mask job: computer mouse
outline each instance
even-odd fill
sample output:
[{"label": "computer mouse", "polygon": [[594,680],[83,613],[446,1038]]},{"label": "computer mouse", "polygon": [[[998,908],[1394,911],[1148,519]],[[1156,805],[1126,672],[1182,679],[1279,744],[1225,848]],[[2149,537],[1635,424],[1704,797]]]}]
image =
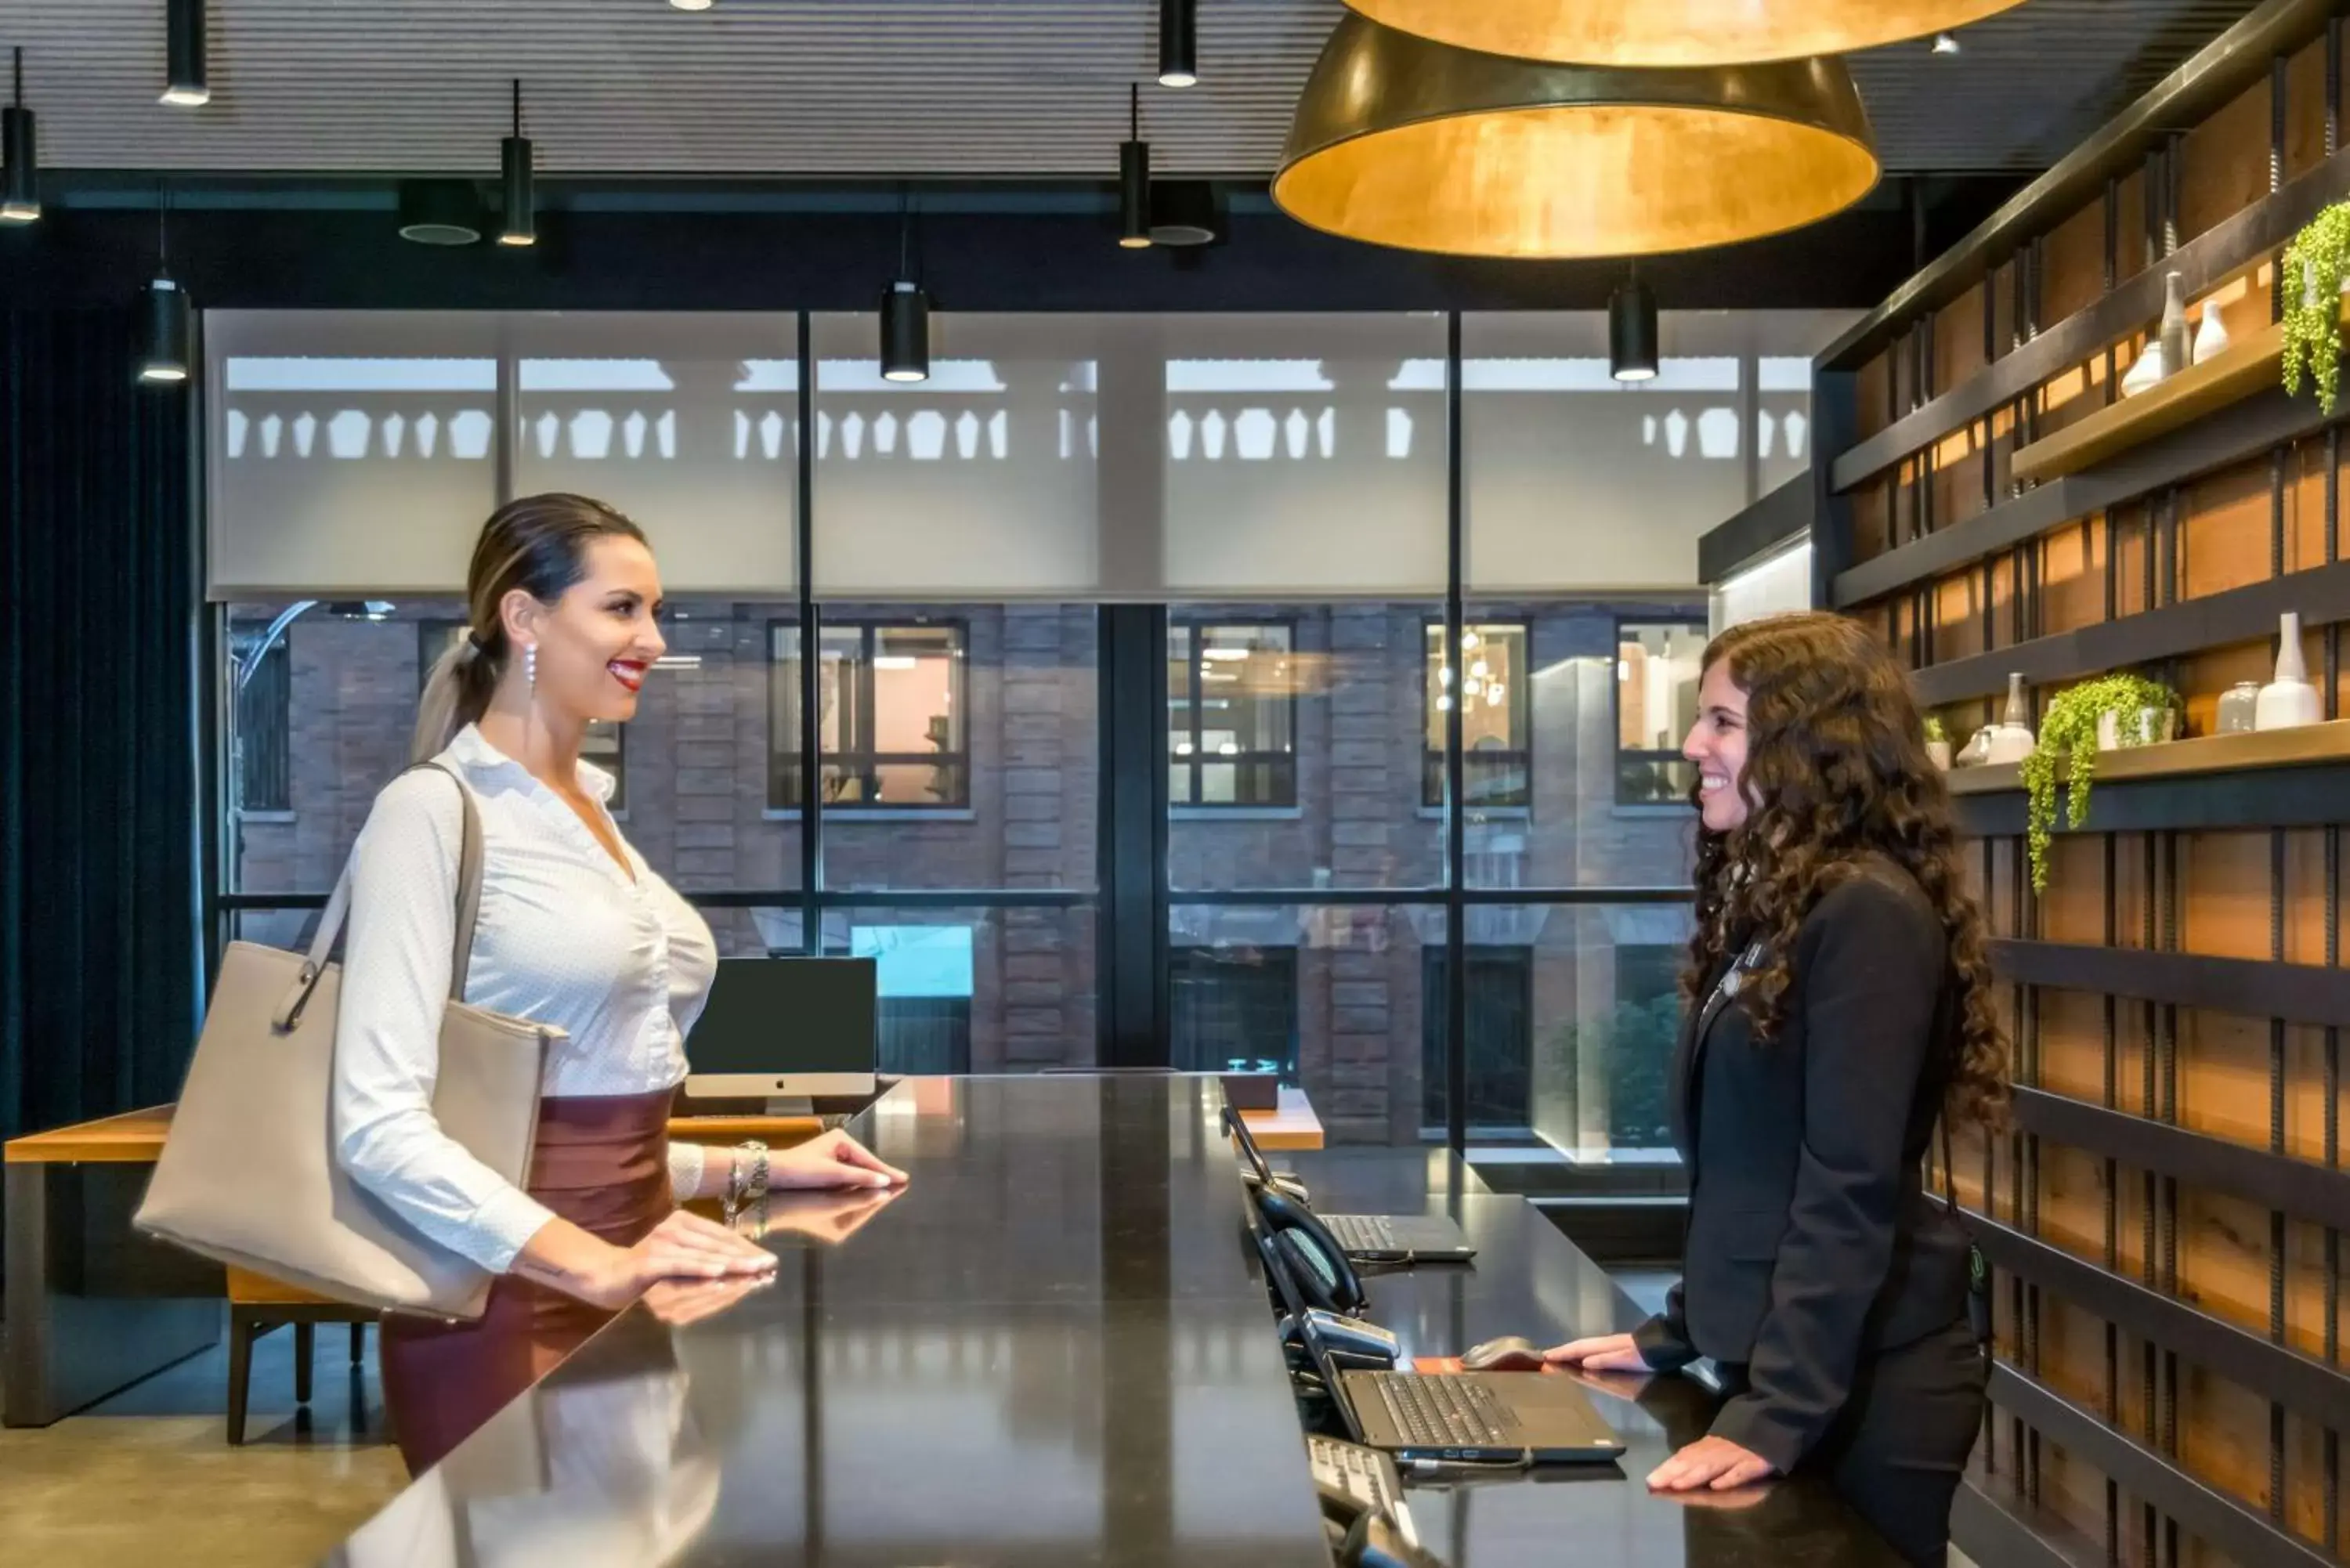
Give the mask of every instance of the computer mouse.
[{"label": "computer mouse", "polygon": [[1472,1346],[1461,1356],[1463,1370],[1476,1372],[1526,1371],[1537,1370],[1544,1365],[1543,1353],[1528,1340],[1521,1336],[1511,1335],[1495,1338]]}]

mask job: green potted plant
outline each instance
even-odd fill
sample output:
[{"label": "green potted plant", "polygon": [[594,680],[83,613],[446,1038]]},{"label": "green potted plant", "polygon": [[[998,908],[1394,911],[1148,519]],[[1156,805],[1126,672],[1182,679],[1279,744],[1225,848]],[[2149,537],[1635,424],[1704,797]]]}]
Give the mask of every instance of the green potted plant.
[{"label": "green potted plant", "polygon": [[2020,764],[2028,803],[2027,839],[2032,887],[2036,895],[2045,891],[2050,841],[2056,824],[2056,786],[2059,769],[2064,770],[2068,787],[2067,819],[2075,831],[2085,826],[2097,751],[2104,745],[2134,746],[2167,738],[2174,729],[2179,706],[2176,694],[2161,683],[2124,672],[2081,683],[2054,697],[2042,718],[2035,748]]},{"label": "green potted plant", "polygon": [[1952,764],[1952,753],[1950,742],[1947,731],[1939,715],[1928,715],[1923,722],[1927,751],[1939,770],[1948,771]]},{"label": "green potted plant", "polygon": [[2305,376],[2314,383],[2322,412],[2330,417],[2335,408],[2341,352],[2339,334],[2342,285],[2350,267],[2350,201],[2327,206],[2286,247],[2275,286],[2283,297],[2282,383],[2288,394],[2298,394]]}]

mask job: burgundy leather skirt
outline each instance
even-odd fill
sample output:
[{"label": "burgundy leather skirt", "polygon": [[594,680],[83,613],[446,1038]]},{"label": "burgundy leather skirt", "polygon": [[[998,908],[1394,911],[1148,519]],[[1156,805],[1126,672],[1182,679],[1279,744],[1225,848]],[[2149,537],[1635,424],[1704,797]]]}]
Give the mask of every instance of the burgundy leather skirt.
[{"label": "burgundy leather skirt", "polygon": [[[409,1316],[386,1318],[380,1332],[382,1385],[397,1443],[411,1476],[430,1468],[616,1315],[510,1273],[495,1280],[481,1319],[451,1324]],[[674,1208],[667,1161],[667,1126],[674,1094],[666,1089],[641,1096],[546,1098],[542,1101],[526,1190],[557,1216],[617,1246],[632,1246],[656,1227]]]}]

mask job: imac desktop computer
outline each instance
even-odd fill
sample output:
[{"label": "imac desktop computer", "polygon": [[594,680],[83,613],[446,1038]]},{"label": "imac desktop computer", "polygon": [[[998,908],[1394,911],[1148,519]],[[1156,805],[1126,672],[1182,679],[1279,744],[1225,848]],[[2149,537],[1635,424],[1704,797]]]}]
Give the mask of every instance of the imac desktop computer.
[{"label": "imac desktop computer", "polygon": [[748,957],[721,959],[706,1006],[685,1043],[690,1073],[684,1089],[689,1099],[764,1099],[773,1113],[786,1114],[818,1097],[870,1096],[877,1087],[877,965],[871,957]]}]

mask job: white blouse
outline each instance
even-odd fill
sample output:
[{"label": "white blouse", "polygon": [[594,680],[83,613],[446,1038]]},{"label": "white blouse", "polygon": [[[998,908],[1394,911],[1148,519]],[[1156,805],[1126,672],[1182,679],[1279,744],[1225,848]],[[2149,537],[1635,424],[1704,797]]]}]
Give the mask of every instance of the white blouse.
[{"label": "white blouse", "polygon": [[[567,1031],[549,1051],[542,1089],[546,1096],[630,1096],[675,1086],[687,1074],[682,1038],[701,1011],[716,967],[715,943],[704,920],[624,842],[633,882],[569,805],[468,725],[435,760],[458,771],[474,791],[484,840],[484,888],[464,994],[468,1002]],[[427,1237],[493,1272],[503,1272],[552,1212],[484,1166],[442,1132],[431,1110],[454,931],[462,802],[447,777],[424,770],[398,776],[378,797],[353,851],[352,895],[340,992],[333,1105],[336,1147],[344,1169]],[[699,1186],[703,1158],[695,1145],[671,1145],[671,1186],[682,1197]],[[601,808],[614,787],[609,775],[583,762],[578,780]]]}]

